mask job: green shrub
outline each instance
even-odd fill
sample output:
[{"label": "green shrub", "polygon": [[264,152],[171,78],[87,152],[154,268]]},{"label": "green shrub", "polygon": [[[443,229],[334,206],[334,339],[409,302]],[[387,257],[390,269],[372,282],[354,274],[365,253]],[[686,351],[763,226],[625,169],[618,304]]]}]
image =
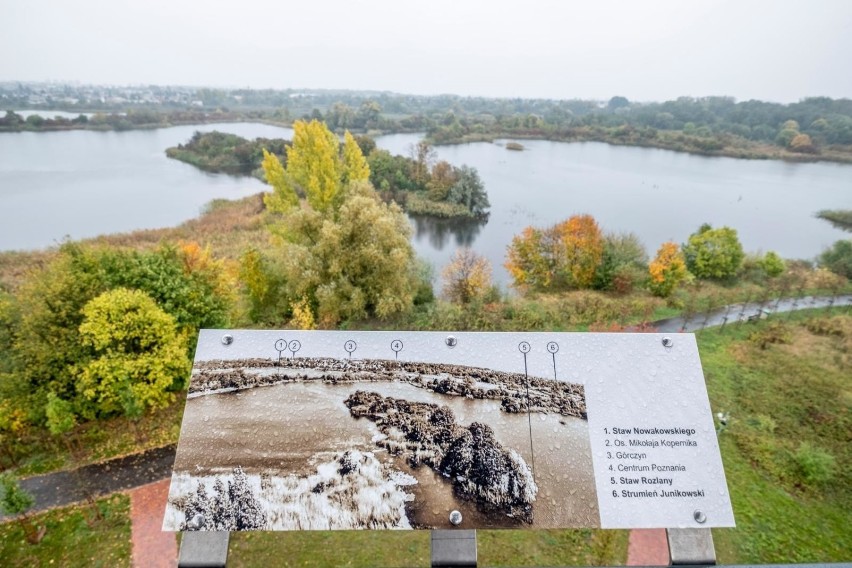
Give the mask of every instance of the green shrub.
[{"label": "green shrub", "polygon": [[808,320],[805,325],[810,332],[816,335],[842,337],[846,337],[852,333],[847,318],[839,317],[820,317]]},{"label": "green shrub", "polygon": [[836,461],[835,457],[826,451],[812,445],[808,442],[802,442],[795,454],[794,458],[798,466],[804,482],[809,485],[819,485],[831,481],[835,474],[836,466]]},{"label": "green shrub", "polygon": [[823,252],[818,258],[818,265],[848,279],[852,279],[852,240],[839,240]]},{"label": "green shrub", "polygon": [[788,326],[781,322],[773,322],[760,329],[751,333],[747,339],[759,346],[761,349],[765,349],[771,344],[790,344],[792,340],[792,333]]},{"label": "green shrub", "polygon": [[714,229],[707,224],[700,226],[698,231],[690,236],[687,243],[682,247],[687,267],[692,274],[701,279],[727,279],[733,277],[737,272],[745,256],[737,235],[737,231],[729,227]]}]

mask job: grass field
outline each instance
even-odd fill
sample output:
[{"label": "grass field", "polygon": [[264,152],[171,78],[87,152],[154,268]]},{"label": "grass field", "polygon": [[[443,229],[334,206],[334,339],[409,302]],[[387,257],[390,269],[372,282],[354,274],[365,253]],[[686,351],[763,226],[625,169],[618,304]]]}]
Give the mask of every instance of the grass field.
[{"label": "grass field", "polygon": [[32,516],[32,522],[47,529],[40,543],[33,545],[26,541],[23,530],[17,522],[0,523],[0,566],[11,568],[26,568],[46,566],[69,567],[119,567],[131,565],[131,528],[129,514],[129,497],[122,493],[96,502],[103,516],[102,520],[94,521],[91,527],[86,519],[94,516],[88,507],[66,507]]},{"label": "grass field", "polygon": [[[346,566],[351,567],[428,567],[430,563],[430,534],[426,531],[412,532],[355,532],[245,533],[233,534],[230,541],[229,566],[242,567],[268,566],[297,567]],[[563,530],[531,531],[511,530],[477,530],[479,566],[621,565],[626,561],[628,531]]]},{"label": "grass field", "polygon": [[699,346],[713,411],[730,413],[729,425],[719,438],[737,524],[736,529],[714,530],[714,535],[719,563],[822,562],[852,560],[852,461],[850,453],[852,390],[852,316],[810,312],[749,325],[704,331],[699,337]]}]

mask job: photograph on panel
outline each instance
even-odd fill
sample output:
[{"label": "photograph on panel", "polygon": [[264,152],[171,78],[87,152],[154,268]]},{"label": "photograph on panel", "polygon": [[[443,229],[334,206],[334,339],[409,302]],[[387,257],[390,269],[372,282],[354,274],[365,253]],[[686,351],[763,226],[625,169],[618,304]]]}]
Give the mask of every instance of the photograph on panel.
[{"label": "photograph on panel", "polygon": [[542,377],[470,366],[385,359],[299,357],[297,343],[279,346],[284,357],[195,361],[164,523],[164,530],[279,530],[424,529],[450,527],[450,513],[461,512],[462,528],[547,528],[600,526],[588,430],[584,387],[555,377]]}]

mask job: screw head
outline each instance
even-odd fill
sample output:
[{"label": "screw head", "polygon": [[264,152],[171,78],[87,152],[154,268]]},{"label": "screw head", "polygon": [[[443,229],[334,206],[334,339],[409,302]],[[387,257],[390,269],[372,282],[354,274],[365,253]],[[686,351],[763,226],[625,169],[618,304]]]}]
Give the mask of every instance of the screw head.
[{"label": "screw head", "polygon": [[449,514],[449,519],[450,523],[456,526],[460,525],[463,519],[461,514],[458,510],[454,510]]},{"label": "screw head", "polygon": [[228,346],[232,344],[234,340],[233,336],[229,334],[225,334],[221,339],[222,344],[226,346]]},{"label": "screw head", "polygon": [[699,510],[695,510],[693,514],[694,519],[697,523],[702,524],[706,522],[706,516],[703,512]]},{"label": "screw head", "polygon": [[673,346],[673,341],[672,339],[668,337],[664,337],[662,340],[662,345],[667,348],[669,348]]},{"label": "screw head", "polygon": [[447,336],[446,340],[445,338],[445,343],[448,347],[452,348],[456,346],[458,342],[457,338],[451,335],[452,336]]},{"label": "screw head", "polygon": [[186,523],[186,528],[190,530],[199,530],[204,522],[204,517],[200,514],[201,513],[197,514],[190,520]]}]

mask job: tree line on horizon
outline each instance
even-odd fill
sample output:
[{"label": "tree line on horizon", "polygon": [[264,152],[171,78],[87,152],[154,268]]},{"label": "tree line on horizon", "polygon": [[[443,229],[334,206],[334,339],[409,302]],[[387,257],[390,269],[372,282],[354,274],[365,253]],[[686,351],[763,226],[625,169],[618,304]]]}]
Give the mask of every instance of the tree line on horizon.
[{"label": "tree line on horizon", "polygon": [[[608,135],[614,141],[636,144],[658,144],[688,151],[711,152],[737,146],[737,140],[776,146],[799,154],[816,154],[824,147],[848,147],[852,142],[852,98],[811,97],[787,104],[755,100],[739,101],[727,96],[684,97],[662,102],[632,102],[622,96],[614,96],[609,101],[468,97],[452,95],[424,96],[352,91],[320,91],[303,94],[298,91],[200,89],[197,94],[203,106],[181,111],[169,110],[172,115],[169,119],[158,116],[157,105],[114,109],[115,115],[100,115],[101,127],[123,129],[143,126],[185,123],[191,119],[200,122],[242,118],[271,120],[290,124],[295,119],[325,121],[333,131],[390,132],[426,131],[433,141],[441,143],[457,141],[462,137],[508,134],[545,137],[591,136],[596,133],[576,129],[599,129],[596,136]],[[10,112],[0,119],[0,130],[11,130],[67,127],[76,121],[79,127],[84,127],[84,119],[23,118]],[[659,132],[679,133],[689,138],[678,147],[675,140],[659,140]]]}]

